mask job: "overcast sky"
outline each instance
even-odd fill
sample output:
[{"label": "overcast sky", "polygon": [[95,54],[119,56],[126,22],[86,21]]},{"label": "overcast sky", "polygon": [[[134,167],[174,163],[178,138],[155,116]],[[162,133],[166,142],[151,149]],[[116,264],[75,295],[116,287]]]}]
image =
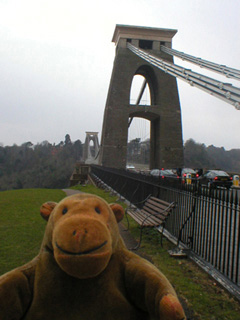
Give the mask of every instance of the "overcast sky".
[{"label": "overcast sky", "polygon": [[[119,1],[109,0],[94,0],[90,1],[72,0],[0,0],[0,141],[4,146],[15,144],[19,145],[30,140],[34,144],[47,140],[51,143],[59,143],[68,133],[73,141],[79,139],[84,143],[86,131],[97,131],[101,136],[102,121],[115,54],[115,44],[111,42],[116,24],[133,25],[151,27],[177,29],[177,33],[173,39],[173,48],[186,53],[240,70],[240,18],[240,0],[123,0]],[[225,149],[240,148],[240,112],[232,106],[177,79],[180,98],[184,141],[190,138],[207,145],[223,146]],[[240,87],[240,82],[220,77],[214,73],[210,73],[213,78],[220,79]],[[190,68],[203,74],[203,69],[198,70],[189,64]],[[175,59],[175,64],[184,65],[181,60]]]}]

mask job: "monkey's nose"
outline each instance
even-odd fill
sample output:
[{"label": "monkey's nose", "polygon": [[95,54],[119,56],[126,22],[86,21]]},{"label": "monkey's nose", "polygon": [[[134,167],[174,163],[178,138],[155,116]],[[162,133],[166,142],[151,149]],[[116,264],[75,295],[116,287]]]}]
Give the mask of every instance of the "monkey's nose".
[{"label": "monkey's nose", "polygon": [[72,233],[73,237],[79,242],[80,241],[85,237],[88,232],[89,231],[85,228],[83,229],[79,229],[81,230],[75,229]]}]

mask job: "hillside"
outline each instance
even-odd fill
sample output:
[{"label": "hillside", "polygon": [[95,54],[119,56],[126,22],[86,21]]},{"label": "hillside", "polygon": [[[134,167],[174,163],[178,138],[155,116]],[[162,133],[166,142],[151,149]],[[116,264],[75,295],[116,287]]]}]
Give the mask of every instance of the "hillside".
[{"label": "hillside", "polygon": [[[207,169],[214,169],[218,168],[227,171],[231,173],[240,173],[240,149],[234,149],[227,152],[223,147],[219,148],[212,145],[208,146],[208,147],[204,144],[195,142],[193,139],[190,139],[185,142],[184,147],[184,167],[198,168]],[[149,163],[150,149],[150,140],[142,141],[139,139],[134,139],[128,143],[128,163],[147,165]]]},{"label": "hillside", "polygon": [[[6,147],[0,146],[0,191],[13,189],[34,188],[63,188],[69,185],[69,180],[77,161],[81,159],[83,152],[83,145],[80,140],[72,142],[68,133],[63,141],[58,144],[50,144],[47,140],[34,146],[31,142],[27,142],[19,146],[15,145]],[[219,168],[231,173],[240,173],[240,149],[236,149],[227,151],[223,148],[218,148],[212,145],[207,147],[204,144],[196,143],[192,138],[184,144],[184,167],[210,169]],[[149,162],[149,141],[140,142],[140,139],[135,139],[128,144],[128,162],[138,163],[147,165]]]},{"label": "hillside", "polygon": [[185,142],[184,149],[184,163],[186,167],[198,168],[209,169],[217,168],[233,173],[240,173],[240,149],[234,149],[227,151],[222,147],[218,148],[212,145],[207,147],[203,144],[197,143],[192,139]]},{"label": "hillside", "polygon": [[4,190],[28,188],[62,188],[68,186],[70,177],[73,171],[76,161],[80,159],[82,155],[82,144],[80,140],[78,140],[72,143],[69,135],[66,135],[65,140],[56,145],[53,145],[46,141],[36,145],[34,145],[30,142],[26,142],[20,146],[14,145],[10,147],[0,147],[0,190]]}]

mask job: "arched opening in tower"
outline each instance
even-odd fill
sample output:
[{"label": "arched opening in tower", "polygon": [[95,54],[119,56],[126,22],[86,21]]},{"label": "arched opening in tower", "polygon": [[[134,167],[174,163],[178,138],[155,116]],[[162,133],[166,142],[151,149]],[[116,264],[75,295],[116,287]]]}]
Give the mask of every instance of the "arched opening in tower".
[{"label": "arched opening in tower", "polygon": [[150,121],[142,118],[133,118],[130,126],[128,130],[128,134],[127,157],[127,163],[133,165],[137,168],[144,170],[145,169],[149,169],[150,155]]},{"label": "arched opening in tower", "polygon": [[141,75],[135,75],[133,78],[133,79],[130,92],[130,101],[129,101],[131,105],[151,105],[151,95],[148,82],[147,81],[145,77]]},{"label": "arched opening in tower", "polygon": [[[127,155],[127,164],[133,164],[136,168],[148,169],[150,160],[150,121],[140,117],[135,117],[133,118],[129,118],[128,138]],[[130,93],[130,105],[135,106],[151,106],[151,95],[148,83],[145,77],[137,74],[133,78]]]},{"label": "arched opening in tower", "polygon": [[94,158],[95,158],[96,152],[96,147],[93,140],[91,139],[89,143],[90,153],[91,157]]}]

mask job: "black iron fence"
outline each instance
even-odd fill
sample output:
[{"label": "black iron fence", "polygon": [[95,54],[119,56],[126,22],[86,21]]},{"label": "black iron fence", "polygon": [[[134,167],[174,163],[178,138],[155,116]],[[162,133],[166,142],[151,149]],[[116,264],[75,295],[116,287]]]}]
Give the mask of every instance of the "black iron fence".
[{"label": "black iron fence", "polygon": [[240,275],[240,211],[238,189],[219,189],[211,190],[206,187],[200,186],[195,182],[189,185],[184,184],[178,179],[163,179],[159,180],[150,176],[128,171],[102,167],[98,166],[91,166],[92,174],[94,174],[127,200],[133,203],[139,202],[145,199],[149,194],[169,202],[175,201],[176,205],[174,212],[169,218],[166,224],[167,231],[176,239],[186,247],[196,256],[222,275],[235,286],[233,290],[238,291],[239,299]]}]

